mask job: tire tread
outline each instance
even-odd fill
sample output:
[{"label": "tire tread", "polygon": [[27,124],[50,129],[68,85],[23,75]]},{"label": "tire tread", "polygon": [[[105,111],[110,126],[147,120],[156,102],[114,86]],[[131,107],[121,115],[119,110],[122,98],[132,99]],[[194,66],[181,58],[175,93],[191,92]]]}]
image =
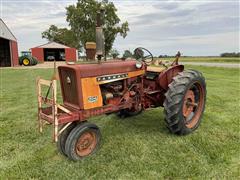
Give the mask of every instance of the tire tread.
[{"label": "tire tread", "polygon": [[168,87],[169,87],[168,91],[165,94],[165,100],[163,104],[164,108],[165,120],[167,127],[172,133],[182,135],[187,134],[191,132],[197,128],[193,129],[188,129],[185,125],[180,115],[182,113],[181,108],[181,104],[183,100],[186,91],[186,87],[195,79],[201,79],[203,83],[206,94],[206,88],[205,79],[201,73],[195,70],[189,69],[191,70],[186,70],[182,72],[178,73],[178,75],[174,77],[172,82],[170,83]]}]

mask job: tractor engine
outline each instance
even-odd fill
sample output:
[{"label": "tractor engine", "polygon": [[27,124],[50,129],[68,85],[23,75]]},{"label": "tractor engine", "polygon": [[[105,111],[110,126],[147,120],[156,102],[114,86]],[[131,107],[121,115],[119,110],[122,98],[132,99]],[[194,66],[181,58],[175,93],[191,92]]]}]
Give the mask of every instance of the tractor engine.
[{"label": "tractor engine", "polygon": [[118,81],[114,82],[100,86],[103,100],[103,105],[107,105],[110,104],[117,105],[121,100],[121,96],[122,98],[124,88],[123,85],[123,81]]},{"label": "tractor engine", "polygon": [[67,107],[72,108],[79,110],[85,110],[94,108],[98,108],[103,106],[110,105],[118,106],[124,103],[132,102],[133,105],[136,94],[140,94],[139,89],[142,84],[138,77],[143,76],[145,72],[144,65],[140,68],[136,67],[136,61],[113,61],[104,63],[96,64],[89,64],[69,65],[58,67],[64,105]]},{"label": "tractor engine", "polygon": [[123,80],[110,83],[100,86],[103,99],[103,105],[119,105],[120,103],[128,101],[130,99],[134,102],[136,101],[135,97],[138,95],[140,95],[139,90],[140,92],[141,82],[136,78],[130,78],[132,79],[128,79],[125,81]]}]

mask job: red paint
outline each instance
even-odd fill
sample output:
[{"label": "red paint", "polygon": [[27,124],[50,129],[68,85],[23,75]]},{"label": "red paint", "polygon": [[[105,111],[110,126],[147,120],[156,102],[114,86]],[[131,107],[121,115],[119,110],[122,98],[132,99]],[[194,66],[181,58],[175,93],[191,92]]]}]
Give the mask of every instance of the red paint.
[{"label": "red paint", "polygon": [[[114,74],[131,72],[140,70],[136,68],[136,61],[132,61],[128,60],[130,61],[111,61],[99,64],[87,64],[71,65],[67,65],[58,67],[59,76],[61,85],[63,99],[64,105],[71,107],[75,109],[84,109],[83,105],[82,88],[81,78],[91,77],[95,77],[104,75],[109,74]],[[67,83],[66,79],[68,76],[71,80],[70,84]]]},{"label": "red paint", "polygon": [[39,62],[44,62],[44,53],[43,48],[32,48],[31,50],[33,58],[34,57],[36,57]]},{"label": "red paint", "polygon": [[18,46],[16,41],[10,41],[11,52],[11,56],[12,60],[11,66],[19,66],[18,55]]},{"label": "red paint", "polygon": [[[120,61],[110,61],[99,64],[78,64],[74,66],[69,65],[61,66],[59,69],[60,71],[63,70],[67,71],[76,72],[76,73],[78,77],[76,78],[85,77],[92,77],[104,75],[109,74],[113,74],[122,73],[140,70],[136,68],[136,61],[134,60],[123,61],[119,60]],[[143,66],[142,70],[144,68]]]},{"label": "red paint", "polygon": [[172,82],[173,78],[173,77],[177,76],[178,73],[183,71],[184,70],[184,66],[182,65],[175,65],[171,67],[166,70],[159,75],[159,81],[158,81],[161,88],[164,88],[162,89],[166,90],[168,89],[168,85]]},{"label": "red paint", "polygon": [[74,48],[65,48],[65,55],[66,61],[76,61],[77,59],[76,53],[76,49]]}]

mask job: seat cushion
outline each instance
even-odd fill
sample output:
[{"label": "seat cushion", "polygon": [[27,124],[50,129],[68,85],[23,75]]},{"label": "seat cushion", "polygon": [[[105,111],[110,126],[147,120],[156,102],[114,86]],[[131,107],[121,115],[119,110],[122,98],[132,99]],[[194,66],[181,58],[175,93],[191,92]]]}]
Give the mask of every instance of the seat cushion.
[{"label": "seat cushion", "polygon": [[152,72],[160,73],[164,71],[165,69],[166,71],[166,67],[158,67],[148,66],[147,69],[147,71]]}]

